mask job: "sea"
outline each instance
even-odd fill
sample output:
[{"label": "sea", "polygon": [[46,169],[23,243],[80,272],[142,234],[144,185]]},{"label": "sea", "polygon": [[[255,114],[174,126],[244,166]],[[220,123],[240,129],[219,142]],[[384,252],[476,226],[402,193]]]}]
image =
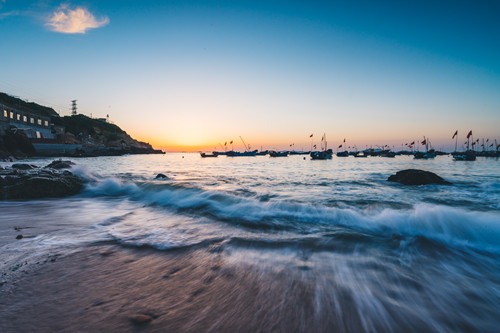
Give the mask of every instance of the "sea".
[{"label": "sea", "polygon": [[[18,264],[33,262],[48,254],[66,253],[99,243],[115,244],[128,248],[147,248],[157,252],[182,251],[211,247],[215,243],[229,264],[249,266],[260,272],[296,271],[294,278],[312,282],[315,312],[329,313],[341,330],[357,327],[364,331],[424,331],[447,332],[465,331],[498,332],[500,325],[500,163],[499,159],[478,157],[475,162],[455,161],[447,155],[427,160],[416,160],[409,156],[355,158],[334,156],[332,160],[313,160],[304,155],[275,158],[267,156],[202,158],[196,153],[167,153],[163,155],[135,155],[115,157],[71,158],[75,165],[71,171],[86,179],[85,187],[81,194],[67,198],[20,201],[0,201],[0,220],[10,228],[18,227],[24,238],[16,241],[12,233],[0,233],[0,271],[11,273]],[[388,176],[405,169],[420,169],[435,172],[453,185],[407,186],[387,181]],[[44,166],[54,159],[31,159],[27,163]],[[13,163],[1,162],[0,166],[5,167]],[[166,178],[154,179],[161,172]],[[359,325],[350,326],[353,319]],[[300,308],[300,298],[295,306]]]}]

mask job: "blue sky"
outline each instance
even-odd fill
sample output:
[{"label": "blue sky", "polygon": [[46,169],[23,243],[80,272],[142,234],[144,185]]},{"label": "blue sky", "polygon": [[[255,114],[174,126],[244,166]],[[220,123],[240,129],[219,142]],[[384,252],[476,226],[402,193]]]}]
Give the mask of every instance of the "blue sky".
[{"label": "blue sky", "polygon": [[307,144],[309,133],[327,134],[330,142],[339,142],[345,137],[353,144],[398,144],[428,136],[437,145],[452,146],[451,136],[457,128],[463,137],[471,128],[478,137],[500,138],[500,1],[352,1],[348,2],[271,1],[41,1],[0,0],[0,39],[4,48],[0,55],[0,90],[53,107],[62,114],[69,114],[70,100],[77,99],[80,112],[100,118],[109,113],[112,120],[134,136],[169,149],[196,149],[243,136],[255,146],[283,148],[290,143]]}]

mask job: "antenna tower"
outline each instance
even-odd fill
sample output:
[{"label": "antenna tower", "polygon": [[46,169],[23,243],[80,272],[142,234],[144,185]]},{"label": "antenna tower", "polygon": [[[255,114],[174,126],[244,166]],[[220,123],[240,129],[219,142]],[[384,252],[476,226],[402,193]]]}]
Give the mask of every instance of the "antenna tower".
[{"label": "antenna tower", "polygon": [[77,100],[72,100],[72,110],[71,115],[77,115],[77,106],[76,104]]}]

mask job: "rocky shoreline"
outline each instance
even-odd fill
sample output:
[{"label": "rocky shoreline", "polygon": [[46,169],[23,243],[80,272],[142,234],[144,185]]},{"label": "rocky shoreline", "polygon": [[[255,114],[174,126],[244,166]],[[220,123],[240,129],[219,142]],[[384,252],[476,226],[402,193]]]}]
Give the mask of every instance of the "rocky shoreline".
[{"label": "rocky shoreline", "polygon": [[121,156],[129,154],[164,154],[163,150],[158,150],[148,146],[143,147],[130,145],[121,147],[101,147],[92,149],[92,147],[85,147],[85,149],[77,149],[72,152],[66,152],[46,154],[42,154],[36,151],[31,141],[23,135],[16,133],[8,132],[4,135],[0,135],[0,161],[10,161],[12,162],[23,159],[43,156],[44,157],[88,157],[111,156]]},{"label": "rocky shoreline", "polygon": [[78,194],[83,188],[84,183],[83,180],[66,169],[71,168],[73,162],[60,160],[54,161],[45,167],[41,168],[28,164],[13,164],[11,168],[0,168],[0,200],[27,199],[34,199],[52,197],[63,197]]}]

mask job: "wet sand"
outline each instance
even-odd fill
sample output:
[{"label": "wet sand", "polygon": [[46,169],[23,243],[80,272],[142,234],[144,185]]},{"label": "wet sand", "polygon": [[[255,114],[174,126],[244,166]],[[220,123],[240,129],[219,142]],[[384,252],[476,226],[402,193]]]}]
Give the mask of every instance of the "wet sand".
[{"label": "wet sand", "polygon": [[88,247],[76,253],[48,260],[37,269],[22,275],[16,282],[2,287],[0,302],[0,332],[7,332],[159,332],[216,331],[251,332],[330,331],[359,330],[359,319],[354,314],[348,328],[336,325],[335,314],[319,310],[314,305],[317,297],[313,283],[300,276],[308,271],[296,271],[297,276],[286,270],[262,272],[249,266],[228,264],[216,245],[209,248],[164,252],[147,249],[124,248],[116,245]]}]

